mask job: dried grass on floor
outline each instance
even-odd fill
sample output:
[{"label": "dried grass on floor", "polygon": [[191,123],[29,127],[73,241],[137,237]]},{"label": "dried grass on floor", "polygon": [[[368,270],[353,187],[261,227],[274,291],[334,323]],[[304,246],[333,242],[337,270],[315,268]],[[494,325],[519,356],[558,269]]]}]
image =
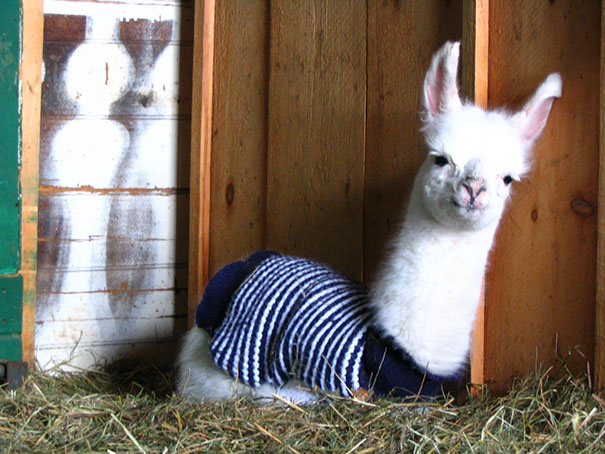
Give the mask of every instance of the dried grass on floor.
[{"label": "dried grass on floor", "polygon": [[537,376],[518,383],[514,390],[504,397],[471,398],[461,405],[445,395],[423,411],[408,411],[406,406],[391,400],[380,400],[371,404],[341,399],[325,399],[320,405],[305,407],[261,404],[250,400],[202,405],[184,402],[172,394],[171,373],[150,367],[114,368],[110,370],[72,375],[49,376],[41,373],[31,375],[22,389],[11,392],[0,389],[0,453],[92,452],[99,453],[279,453],[394,453],[398,452],[441,453],[605,453],[605,401],[590,391],[586,377],[575,378],[570,375],[557,379]]}]

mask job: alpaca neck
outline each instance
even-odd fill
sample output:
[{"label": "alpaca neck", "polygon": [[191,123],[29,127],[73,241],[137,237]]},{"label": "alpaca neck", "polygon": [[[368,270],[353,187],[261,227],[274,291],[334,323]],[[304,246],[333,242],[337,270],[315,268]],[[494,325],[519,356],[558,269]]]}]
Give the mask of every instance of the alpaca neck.
[{"label": "alpaca neck", "polygon": [[488,255],[498,223],[479,231],[460,231],[438,224],[426,211],[412,193],[412,199],[401,231],[392,244],[392,251],[382,265],[376,281],[370,290],[370,299],[375,311],[376,323],[379,329],[394,338],[395,342],[406,351],[419,366],[436,375],[448,376],[457,373],[467,360],[473,322],[480,298],[482,282]]}]

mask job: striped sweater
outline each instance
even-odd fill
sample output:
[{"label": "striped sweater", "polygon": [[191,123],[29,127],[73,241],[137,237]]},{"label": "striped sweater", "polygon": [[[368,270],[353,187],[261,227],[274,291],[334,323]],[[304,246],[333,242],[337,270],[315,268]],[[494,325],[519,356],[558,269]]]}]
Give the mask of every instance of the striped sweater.
[{"label": "striped sweater", "polygon": [[282,255],[269,251],[260,251],[244,261],[233,263],[222,269],[209,283],[196,314],[196,324],[214,334],[209,348],[216,364],[233,377],[253,387],[268,383],[280,387],[293,378],[297,378],[312,389],[316,388],[349,396],[358,388],[371,389],[378,395],[389,394],[404,397],[412,395],[434,396],[445,377],[433,377],[415,364],[408,355],[397,347],[392,340],[380,335],[373,326],[366,288],[344,277],[326,265],[309,260]]}]

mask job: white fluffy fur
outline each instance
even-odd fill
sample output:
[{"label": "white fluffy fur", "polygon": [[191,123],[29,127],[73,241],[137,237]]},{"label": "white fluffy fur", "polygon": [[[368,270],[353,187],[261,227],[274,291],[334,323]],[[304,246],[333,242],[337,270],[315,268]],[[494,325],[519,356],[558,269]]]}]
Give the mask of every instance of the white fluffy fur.
[{"label": "white fluffy fur", "polygon": [[[379,328],[394,338],[416,361],[436,375],[449,375],[459,370],[466,363],[474,317],[480,297],[481,285],[489,251],[510,191],[510,179],[519,180],[529,167],[529,150],[545,126],[554,98],[560,97],[562,84],[559,74],[551,74],[540,86],[521,111],[511,114],[504,112],[487,112],[473,105],[464,103],[459,98],[456,77],[459,55],[459,43],[446,43],[435,55],[425,78],[423,90],[425,111],[423,129],[429,152],[417,175],[401,230],[392,242],[390,252],[380,267],[376,280],[370,288],[370,298]],[[184,396],[199,399],[222,399],[247,394],[260,397],[270,397],[274,392],[288,400],[308,402],[313,400],[313,394],[295,382],[279,390],[268,385],[254,389],[233,379],[214,364],[208,350],[209,336],[201,329],[195,328],[187,334],[178,362],[177,389]]]},{"label": "white fluffy fur", "polygon": [[192,328],[186,335],[183,342],[182,348],[177,360],[177,371],[176,384],[177,392],[188,399],[205,401],[210,400],[220,400],[238,397],[249,396],[260,399],[274,398],[274,394],[291,402],[306,403],[313,403],[316,399],[316,395],[303,387],[301,383],[295,380],[290,381],[284,387],[276,387],[269,384],[265,384],[257,388],[253,388],[234,379],[216,365],[213,361],[209,350],[210,336],[206,331],[200,328]]}]

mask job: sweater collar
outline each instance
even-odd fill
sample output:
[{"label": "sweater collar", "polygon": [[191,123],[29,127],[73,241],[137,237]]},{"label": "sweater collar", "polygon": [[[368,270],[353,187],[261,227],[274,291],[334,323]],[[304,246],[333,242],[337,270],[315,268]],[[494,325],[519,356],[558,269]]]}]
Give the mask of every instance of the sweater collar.
[{"label": "sweater collar", "polygon": [[393,338],[380,332],[377,328],[372,326],[367,329],[365,347],[362,360],[365,382],[363,386],[373,390],[376,394],[407,398],[416,398],[420,400],[430,400],[436,395],[444,381],[459,380],[463,374],[463,369],[451,376],[441,376],[430,373],[426,368],[421,368],[404,349],[399,346]]}]

